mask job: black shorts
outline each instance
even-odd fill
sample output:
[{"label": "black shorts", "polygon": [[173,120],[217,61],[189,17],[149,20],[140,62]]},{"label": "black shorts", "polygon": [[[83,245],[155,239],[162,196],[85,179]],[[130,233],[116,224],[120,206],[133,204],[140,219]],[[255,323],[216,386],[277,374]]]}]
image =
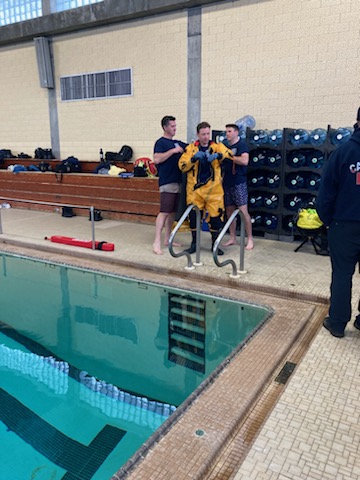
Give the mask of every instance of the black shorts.
[{"label": "black shorts", "polygon": [[160,212],[163,213],[174,213],[177,211],[179,203],[180,195],[180,193],[175,193],[161,192],[160,195]]}]

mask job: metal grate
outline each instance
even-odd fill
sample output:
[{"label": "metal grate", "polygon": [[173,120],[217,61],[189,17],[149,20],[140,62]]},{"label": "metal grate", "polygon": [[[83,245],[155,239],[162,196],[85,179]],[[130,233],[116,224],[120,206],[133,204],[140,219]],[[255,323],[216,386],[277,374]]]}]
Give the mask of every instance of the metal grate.
[{"label": "metal grate", "polygon": [[286,383],[290,377],[294,370],[297,364],[295,363],[290,362],[286,362],[276,378],[275,377],[275,382],[276,382],[280,384],[286,384]]}]

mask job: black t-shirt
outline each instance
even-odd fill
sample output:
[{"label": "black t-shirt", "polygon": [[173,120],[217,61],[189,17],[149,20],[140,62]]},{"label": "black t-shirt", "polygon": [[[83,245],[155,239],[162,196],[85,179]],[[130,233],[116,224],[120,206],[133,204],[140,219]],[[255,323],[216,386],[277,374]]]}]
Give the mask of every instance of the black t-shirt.
[{"label": "black t-shirt", "polygon": [[[182,154],[181,153],[177,153],[172,155],[165,161],[161,163],[157,164],[157,168],[159,177],[159,186],[171,183],[181,183],[182,178],[182,174],[178,166],[178,162]],[[174,148],[179,144],[184,150],[187,144],[181,141],[172,139],[168,139],[164,137],[159,138],[154,145],[154,153],[164,153]]]},{"label": "black t-shirt", "polygon": [[[233,160],[225,159],[224,160],[222,165],[223,169],[223,187],[234,186],[242,183],[246,183],[247,179],[247,166],[240,165],[234,164]],[[247,144],[239,138],[239,141],[232,145],[229,145],[227,141],[223,142],[225,146],[232,150],[234,156],[239,156],[244,153],[248,153],[249,151]]]}]

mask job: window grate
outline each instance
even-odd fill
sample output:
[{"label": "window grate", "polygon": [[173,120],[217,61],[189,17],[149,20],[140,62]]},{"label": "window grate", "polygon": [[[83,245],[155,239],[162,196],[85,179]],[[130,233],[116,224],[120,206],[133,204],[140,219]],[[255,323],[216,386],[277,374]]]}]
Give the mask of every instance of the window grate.
[{"label": "window grate", "polygon": [[79,75],[60,77],[61,95],[61,101],[69,101],[115,97],[132,96],[132,70],[128,68],[126,69],[89,73]]}]

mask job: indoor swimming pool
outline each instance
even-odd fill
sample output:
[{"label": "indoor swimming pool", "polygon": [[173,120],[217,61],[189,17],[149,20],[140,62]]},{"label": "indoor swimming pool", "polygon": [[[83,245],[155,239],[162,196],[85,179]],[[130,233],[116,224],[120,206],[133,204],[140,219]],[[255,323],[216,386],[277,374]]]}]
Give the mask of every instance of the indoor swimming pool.
[{"label": "indoor swimming pool", "polygon": [[1,444],[6,446],[6,452],[2,451],[2,474],[12,478],[39,480],[103,480],[111,477],[202,383],[243,342],[269,317],[269,310],[264,307],[206,295],[90,270],[14,255],[1,254],[0,323],[1,420],[0,427]]}]

